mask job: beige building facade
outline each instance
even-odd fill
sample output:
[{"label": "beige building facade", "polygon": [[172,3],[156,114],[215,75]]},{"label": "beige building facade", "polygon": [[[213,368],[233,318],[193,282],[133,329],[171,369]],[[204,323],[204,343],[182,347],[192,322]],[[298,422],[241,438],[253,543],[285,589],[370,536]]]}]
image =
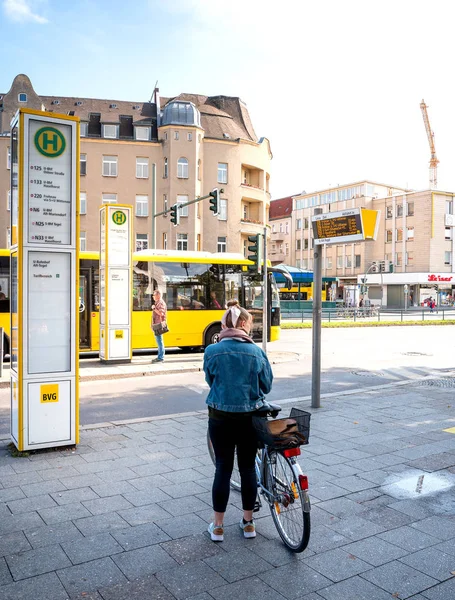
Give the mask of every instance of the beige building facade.
[{"label": "beige building facade", "polygon": [[[134,236],[137,249],[152,248],[246,253],[247,236],[262,232],[268,220],[270,201],[269,185],[272,154],[269,141],[256,136],[246,105],[238,98],[222,96],[210,97],[192,94],[182,94],[175,98],[161,98],[156,88],[151,102],[134,102],[46,96],[37,95],[27,75],[17,75],[8,93],[0,94],[0,247],[9,247],[10,140],[9,133],[10,120],[20,107],[78,116],[81,120],[80,239],[81,249],[97,251],[99,247],[99,206],[110,201],[134,206]],[[216,187],[223,190],[218,215],[214,217],[207,200],[185,207],[185,203],[207,194]],[[179,226],[173,227],[169,214],[152,219],[152,215],[167,210],[176,203],[182,204]]]},{"label": "beige building facade", "polygon": [[368,289],[368,296],[372,303],[390,307],[421,306],[430,296],[440,304],[453,303],[455,292],[455,269],[454,264],[455,242],[453,233],[455,224],[454,207],[455,193],[432,190],[418,191],[406,190],[369,181],[363,181],[293,197],[292,230],[294,236],[291,265],[309,270],[313,269],[314,238],[311,223],[311,216],[318,214],[360,207],[381,211],[377,240],[358,243],[323,245],[323,277],[333,277],[335,281],[331,291],[332,299],[343,300],[349,304],[357,304],[363,294],[362,285],[365,278]]}]

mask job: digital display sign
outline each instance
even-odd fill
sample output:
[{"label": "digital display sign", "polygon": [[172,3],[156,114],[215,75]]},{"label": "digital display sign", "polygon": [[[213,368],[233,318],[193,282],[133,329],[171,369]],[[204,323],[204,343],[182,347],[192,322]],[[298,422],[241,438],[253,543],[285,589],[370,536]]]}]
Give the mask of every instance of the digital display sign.
[{"label": "digital display sign", "polygon": [[[359,241],[363,241],[365,237],[362,209],[358,208],[353,209],[316,215],[312,217],[312,226],[315,245],[335,243],[349,243]],[[367,211],[371,213],[377,211]]]}]

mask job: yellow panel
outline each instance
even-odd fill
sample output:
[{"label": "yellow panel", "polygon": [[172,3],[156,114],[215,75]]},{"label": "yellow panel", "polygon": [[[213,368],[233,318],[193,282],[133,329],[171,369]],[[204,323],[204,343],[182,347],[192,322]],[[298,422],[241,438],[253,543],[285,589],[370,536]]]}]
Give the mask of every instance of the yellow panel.
[{"label": "yellow panel", "polygon": [[59,384],[45,384],[40,386],[40,403],[53,403],[59,401]]},{"label": "yellow panel", "polygon": [[376,239],[378,223],[379,215],[379,211],[361,208],[362,215],[363,229],[365,239],[375,240]]},{"label": "yellow panel", "polygon": [[445,429],[442,431],[455,434],[455,427],[453,427],[451,428]]}]

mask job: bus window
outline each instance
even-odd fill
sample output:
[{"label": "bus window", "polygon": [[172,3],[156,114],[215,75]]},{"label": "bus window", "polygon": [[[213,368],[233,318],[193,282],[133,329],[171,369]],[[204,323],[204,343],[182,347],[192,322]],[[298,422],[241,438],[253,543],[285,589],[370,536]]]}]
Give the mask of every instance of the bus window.
[{"label": "bus window", "polygon": [[10,309],[9,296],[9,257],[0,257],[0,313],[9,313]]}]

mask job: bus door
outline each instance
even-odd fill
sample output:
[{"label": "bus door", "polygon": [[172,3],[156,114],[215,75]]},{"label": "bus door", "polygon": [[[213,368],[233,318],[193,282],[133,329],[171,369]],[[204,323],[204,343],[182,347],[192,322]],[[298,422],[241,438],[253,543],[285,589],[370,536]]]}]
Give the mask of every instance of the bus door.
[{"label": "bus door", "polygon": [[91,269],[86,269],[82,268],[80,271],[79,290],[79,343],[80,349],[91,349],[91,322],[90,318],[91,312]]}]

